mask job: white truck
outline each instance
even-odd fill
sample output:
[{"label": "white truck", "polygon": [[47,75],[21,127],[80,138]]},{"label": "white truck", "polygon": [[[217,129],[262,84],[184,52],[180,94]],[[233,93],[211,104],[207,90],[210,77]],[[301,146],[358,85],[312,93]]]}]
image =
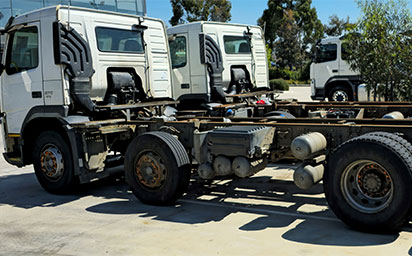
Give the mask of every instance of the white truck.
[{"label": "white truck", "polygon": [[[171,72],[167,38],[165,26],[161,20],[131,15],[107,12],[75,7],[55,6],[34,11],[10,20],[2,33],[6,35],[6,46],[2,60],[0,81],[2,124],[5,146],[5,157],[10,163],[21,166],[35,162],[36,173],[41,172],[40,155],[32,156],[33,148],[41,142],[43,130],[64,130],[65,124],[88,121],[97,116],[104,116],[108,119],[117,117],[109,110],[100,108],[104,106],[120,106],[145,101],[172,99]],[[92,169],[102,169],[103,161],[94,161],[92,156],[87,164]],[[53,174],[48,173],[53,179],[60,175],[58,171]],[[130,110],[124,110],[130,118]]]},{"label": "white truck", "polygon": [[264,36],[261,27],[255,26],[201,21],[167,28],[173,72],[173,94],[174,98],[181,101],[192,100],[207,102],[226,102],[226,96],[246,92],[262,90],[268,90],[268,68]]},{"label": "white truck", "polygon": [[[163,22],[152,18],[72,7],[57,6],[30,12],[12,19],[1,33],[6,36],[5,49],[0,67],[1,130],[4,143],[4,157],[9,163],[20,167],[33,164],[36,177],[43,188],[52,193],[69,193],[80,183],[86,183],[109,175],[111,166],[122,170],[132,191],[142,202],[157,205],[173,204],[187,190],[193,171],[203,180],[235,175],[245,179],[266,167],[268,162],[275,162],[284,157],[293,157],[300,162],[294,173],[294,181],[299,188],[307,190],[322,180],[328,205],[342,221],[355,228],[370,231],[394,230],[407,223],[412,215],[412,198],[409,191],[412,186],[412,120],[383,120],[376,116],[396,109],[406,116],[412,116],[412,108],[409,104],[364,105],[338,104],[341,109],[345,107],[356,118],[320,118],[272,119],[270,113],[279,109],[294,111],[296,116],[320,113],[329,107],[336,111],[333,104],[300,104],[296,102],[278,102],[271,104],[242,103],[253,115],[244,117],[222,116],[195,117],[178,114],[172,118],[162,118],[168,105],[177,103],[173,98],[171,65],[166,30]],[[263,80],[248,65],[249,56],[245,55],[245,68],[241,65],[239,73],[250,72],[250,82]],[[200,56],[206,57],[198,63],[205,62],[209,69],[213,69],[213,55],[209,55],[205,47],[199,47]],[[224,80],[220,74],[208,72],[213,86],[223,86]],[[240,44],[230,51],[240,51]],[[214,93],[205,89],[201,94]],[[234,103],[222,107],[233,107]]]},{"label": "white truck", "polygon": [[[364,97],[358,98],[358,86],[363,82],[361,82],[359,73],[351,70],[345,56],[345,44],[341,37],[331,37],[333,38],[322,39],[317,42],[316,47],[316,52],[314,60],[310,68],[311,90],[311,98],[314,100],[322,100],[327,99],[330,101],[354,101],[363,100]],[[362,93],[365,94],[364,89],[362,87]]]}]

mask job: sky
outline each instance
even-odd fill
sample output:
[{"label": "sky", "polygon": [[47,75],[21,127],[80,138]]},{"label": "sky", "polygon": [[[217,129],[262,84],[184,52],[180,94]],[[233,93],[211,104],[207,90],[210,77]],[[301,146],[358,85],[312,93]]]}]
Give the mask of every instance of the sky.
[{"label": "sky", "polygon": [[[319,18],[324,24],[328,23],[329,17],[334,14],[338,15],[339,18],[344,18],[349,17],[351,22],[354,22],[358,19],[360,12],[354,0],[312,0],[312,6],[316,8]],[[263,12],[267,7],[267,0],[231,0],[232,6],[231,12],[232,16],[231,23],[238,23],[254,25],[257,23],[257,19],[261,16]],[[148,16],[162,19],[170,26],[168,22],[172,15],[171,5],[169,0],[147,0],[147,10]],[[409,9],[412,10],[412,0],[409,0]]]}]

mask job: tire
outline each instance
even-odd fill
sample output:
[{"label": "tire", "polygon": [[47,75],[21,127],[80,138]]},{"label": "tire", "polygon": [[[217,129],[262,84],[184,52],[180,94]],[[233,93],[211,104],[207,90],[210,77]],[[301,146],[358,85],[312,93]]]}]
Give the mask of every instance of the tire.
[{"label": "tire", "polygon": [[348,101],[353,101],[353,96],[347,88],[342,86],[336,86],[332,88],[329,93],[328,98],[329,101],[341,102]]},{"label": "tire", "polygon": [[47,131],[42,133],[41,133],[35,142],[33,150],[33,163],[36,176],[42,187],[47,191],[54,194],[67,194],[73,192],[79,183],[77,177],[75,177],[73,170],[73,156],[67,143],[59,133],[52,131]]},{"label": "tire", "polygon": [[350,140],[339,147],[328,159],[328,169],[324,176],[324,190],[328,204],[338,218],[348,225],[358,230],[370,232],[386,232],[396,230],[409,221],[412,214],[412,200],[410,189],[412,185],[412,157],[410,152],[404,145],[390,137],[384,137],[388,134],[376,134],[370,133]]},{"label": "tire", "polygon": [[[408,141],[400,136],[396,134],[387,132],[372,132],[365,135],[368,136],[375,136],[387,138],[392,140],[398,143],[402,146],[412,155],[412,144]],[[364,134],[363,136],[365,136]]]},{"label": "tire", "polygon": [[180,198],[187,189],[189,184],[191,171],[189,158],[184,147],[176,138],[169,134],[164,132],[149,132],[136,137],[130,144],[126,152],[125,159],[125,174],[126,180],[135,196],[142,202],[146,204],[157,205],[172,205]]}]

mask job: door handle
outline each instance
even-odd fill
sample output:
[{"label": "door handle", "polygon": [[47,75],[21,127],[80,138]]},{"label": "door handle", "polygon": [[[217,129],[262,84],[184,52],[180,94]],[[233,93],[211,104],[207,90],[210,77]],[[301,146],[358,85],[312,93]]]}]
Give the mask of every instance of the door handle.
[{"label": "door handle", "polygon": [[33,91],[32,94],[32,98],[35,98],[33,99],[38,98],[42,98],[42,92],[40,91]]},{"label": "door handle", "polygon": [[334,73],[338,73],[338,69],[333,69],[332,72]]}]

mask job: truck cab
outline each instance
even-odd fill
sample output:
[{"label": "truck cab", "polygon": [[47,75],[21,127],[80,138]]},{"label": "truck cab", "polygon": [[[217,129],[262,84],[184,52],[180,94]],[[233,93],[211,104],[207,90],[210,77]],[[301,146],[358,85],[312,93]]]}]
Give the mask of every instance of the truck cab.
[{"label": "truck cab", "polygon": [[354,101],[358,100],[357,93],[357,87],[361,83],[359,74],[351,69],[346,59],[345,52],[345,44],[342,37],[335,37],[319,40],[316,45],[316,52],[314,61],[311,65],[310,69],[311,89],[311,98],[315,100],[323,100],[327,98],[330,101]]},{"label": "truck cab", "polygon": [[173,92],[174,98],[183,101],[187,100],[209,102],[225,102],[227,95],[236,94],[244,92],[268,89],[268,69],[264,36],[260,27],[216,22],[202,21],[175,26],[168,29],[169,42],[172,66],[173,85]]},{"label": "truck cab", "polygon": [[100,111],[99,107],[124,105],[147,101],[168,99],[172,98],[170,65],[166,29],[163,21],[142,16],[125,14],[75,7],[69,7],[60,5],[36,10],[11,19],[2,32],[5,37],[5,47],[1,64],[0,90],[2,129],[5,145],[5,156],[8,161],[20,166],[31,163],[30,149],[38,132],[47,126],[52,130],[54,125],[61,127],[69,123],[96,119],[99,114],[101,118],[113,118],[112,113]]}]

